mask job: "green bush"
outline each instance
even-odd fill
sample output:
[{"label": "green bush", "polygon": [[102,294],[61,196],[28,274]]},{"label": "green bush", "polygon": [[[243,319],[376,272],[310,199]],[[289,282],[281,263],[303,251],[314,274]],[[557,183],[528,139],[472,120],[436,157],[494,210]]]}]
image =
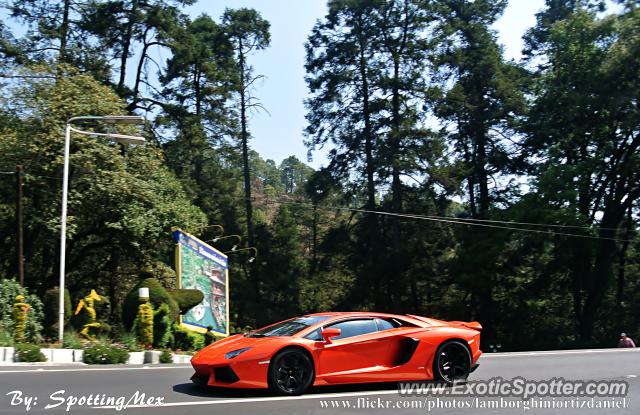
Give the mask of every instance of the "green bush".
[{"label": "green bush", "polygon": [[152,346],[154,338],[153,315],[153,309],[148,300],[149,299],[143,299],[139,305],[137,319],[135,323],[136,331],[139,343],[145,346]]},{"label": "green bush", "polygon": [[128,352],[124,348],[107,344],[98,343],[89,347],[84,350],[83,361],[88,364],[111,364],[126,363],[128,359]]},{"label": "green bush", "polygon": [[13,346],[14,342],[13,341],[13,337],[8,330],[4,328],[2,324],[0,324],[0,347],[9,347]]},{"label": "green bush", "polygon": [[39,346],[32,344],[27,344],[24,343],[15,345],[15,357],[18,362],[45,362],[46,360],[45,356],[40,350]]},{"label": "green bush", "polygon": [[[58,334],[58,328],[59,316],[58,312],[59,300],[59,290],[57,286],[46,291],[43,298],[44,316],[43,325],[44,331],[44,335],[50,337],[57,338]],[[71,316],[71,299],[69,291],[65,288],[64,303],[65,326],[68,323]]]},{"label": "green bush", "polygon": [[77,333],[72,331],[65,331],[62,344],[62,348],[75,349],[81,349],[83,346],[83,340],[79,337]]},{"label": "green bush", "polygon": [[119,341],[123,346],[125,348],[130,352],[137,352],[145,350],[140,346],[138,342],[137,337],[134,332],[130,332],[125,334],[120,337]]},{"label": "green bush", "polygon": [[14,323],[12,315],[16,296],[21,295],[25,296],[25,302],[30,305],[30,309],[27,314],[27,318],[25,330],[25,339],[30,342],[37,343],[41,342],[42,322],[44,317],[42,301],[35,295],[29,294],[27,290],[14,280],[10,279],[2,279],[0,282],[0,325],[11,334],[14,330]]},{"label": "green bush", "polygon": [[154,313],[154,320],[153,325],[154,329],[153,333],[154,337],[153,343],[154,347],[161,348],[165,348],[173,342],[172,324],[173,324],[169,316],[170,311],[168,306],[166,304],[162,304]]},{"label": "green bush", "polygon": [[177,325],[174,325],[174,345],[173,349],[176,350],[178,349],[187,351],[192,350],[198,350],[204,347],[204,336],[199,333],[184,329]]},{"label": "green bush", "polygon": [[154,278],[148,278],[141,281],[129,291],[122,305],[122,322],[127,330],[131,329],[137,316],[139,302],[138,295],[138,289],[142,287],[149,287],[149,297],[152,305],[156,310],[163,304],[167,304],[170,310],[169,317],[172,322],[176,321],[179,314],[179,309],[178,305],[165,288]]},{"label": "green bush", "polygon": [[163,350],[159,357],[159,362],[162,363],[173,363],[173,357],[170,351],[166,350]]},{"label": "green bush", "polygon": [[192,308],[202,302],[204,298],[204,294],[200,290],[194,289],[175,289],[168,292],[178,304],[180,314],[184,314]]}]

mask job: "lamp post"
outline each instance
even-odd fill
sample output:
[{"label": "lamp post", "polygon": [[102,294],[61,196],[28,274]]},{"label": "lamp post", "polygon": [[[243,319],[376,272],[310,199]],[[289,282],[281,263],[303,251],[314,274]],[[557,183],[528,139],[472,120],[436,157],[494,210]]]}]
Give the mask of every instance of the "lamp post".
[{"label": "lamp post", "polygon": [[229,251],[223,253],[226,254],[249,250],[254,251],[254,256],[250,257],[248,261],[250,263],[252,263],[256,258],[258,254],[258,252],[257,248],[253,247],[252,247],[237,249],[237,245],[236,245]]},{"label": "lamp post", "polygon": [[[232,234],[233,235],[221,236],[216,237],[213,239],[206,242],[208,242],[215,243],[219,241],[231,238],[237,238],[238,240],[238,244],[241,244],[242,238],[240,235]],[[237,244],[235,245],[236,247],[237,245]]]},{"label": "lamp post", "polygon": [[64,302],[65,280],[66,239],[67,206],[68,192],[69,170],[69,156],[70,150],[71,132],[92,136],[106,137],[120,143],[127,144],[141,144],[145,143],[144,137],[118,134],[89,132],[73,128],[72,123],[78,121],[94,121],[109,124],[134,124],[139,125],[145,122],[144,117],[138,116],[113,116],[79,116],[68,119],[65,126],[63,181],[62,196],[61,221],[60,252],[59,287],[59,323],[58,338],[60,343],[62,343],[64,334]]}]

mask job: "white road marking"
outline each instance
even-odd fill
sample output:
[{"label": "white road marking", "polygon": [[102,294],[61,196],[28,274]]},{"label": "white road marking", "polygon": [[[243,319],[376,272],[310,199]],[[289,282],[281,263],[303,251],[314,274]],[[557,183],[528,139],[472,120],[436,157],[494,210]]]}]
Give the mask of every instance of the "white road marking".
[{"label": "white road marking", "polygon": [[140,369],[149,370],[157,370],[178,369],[191,368],[191,365],[175,365],[173,366],[165,366],[153,367],[149,366],[145,367],[105,367],[74,369],[45,369],[41,368],[29,370],[8,370],[6,371],[0,370],[0,374],[24,373],[28,373],[32,372],[41,374],[44,372],[73,372],[96,371],[121,371],[142,370]]},{"label": "white road marking", "polygon": [[574,354],[584,354],[607,353],[618,353],[622,352],[631,353],[636,353],[640,352],[640,348],[619,349],[615,348],[613,349],[595,349],[575,350],[553,351],[520,352],[491,353],[487,352],[482,354],[481,358],[494,357],[511,357],[534,356],[559,355]]},{"label": "white road marking", "polygon": [[[392,390],[368,391],[341,393],[319,394],[314,394],[298,396],[284,396],[270,397],[250,398],[228,399],[176,402],[164,403],[161,405],[130,405],[126,408],[153,408],[164,407],[183,406],[210,405],[240,403],[252,403],[259,402],[282,401],[307,400],[314,399],[327,399],[336,398],[357,396],[398,394],[398,389]],[[116,405],[106,406],[96,406],[92,409],[115,409]]]}]

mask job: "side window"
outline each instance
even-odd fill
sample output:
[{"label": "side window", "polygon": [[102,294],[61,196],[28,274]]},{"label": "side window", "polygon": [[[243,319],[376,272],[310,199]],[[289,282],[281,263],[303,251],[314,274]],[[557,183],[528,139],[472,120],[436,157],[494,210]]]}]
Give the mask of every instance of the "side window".
[{"label": "side window", "polygon": [[381,319],[377,318],[375,320],[379,331],[389,330],[400,326],[398,323],[394,321],[389,321],[385,319]]},{"label": "side window", "polygon": [[323,339],[321,334],[321,330],[322,329],[318,328],[305,336],[305,338],[310,340],[317,341],[322,341]]},{"label": "side window", "polygon": [[377,328],[375,321],[372,319],[362,319],[360,320],[351,320],[338,323],[328,326],[332,328],[337,328],[341,330],[341,335],[334,338],[335,339],[339,339],[351,337],[369,333],[376,332]]}]

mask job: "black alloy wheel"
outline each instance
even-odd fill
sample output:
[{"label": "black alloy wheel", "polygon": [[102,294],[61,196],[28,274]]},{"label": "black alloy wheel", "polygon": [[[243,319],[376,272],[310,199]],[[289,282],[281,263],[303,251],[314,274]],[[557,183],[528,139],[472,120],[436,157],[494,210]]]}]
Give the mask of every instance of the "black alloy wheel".
[{"label": "black alloy wheel", "polygon": [[296,349],[285,349],[272,358],[269,370],[269,385],[272,390],[280,394],[289,395],[299,395],[308,389],[313,382],[315,374],[313,362],[309,356],[303,351]]},{"label": "black alloy wheel", "polygon": [[449,384],[466,381],[471,370],[471,355],[467,346],[458,340],[452,340],[444,343],[439,346],[434,357],[433,366],[434,380],[443,381]]}]

